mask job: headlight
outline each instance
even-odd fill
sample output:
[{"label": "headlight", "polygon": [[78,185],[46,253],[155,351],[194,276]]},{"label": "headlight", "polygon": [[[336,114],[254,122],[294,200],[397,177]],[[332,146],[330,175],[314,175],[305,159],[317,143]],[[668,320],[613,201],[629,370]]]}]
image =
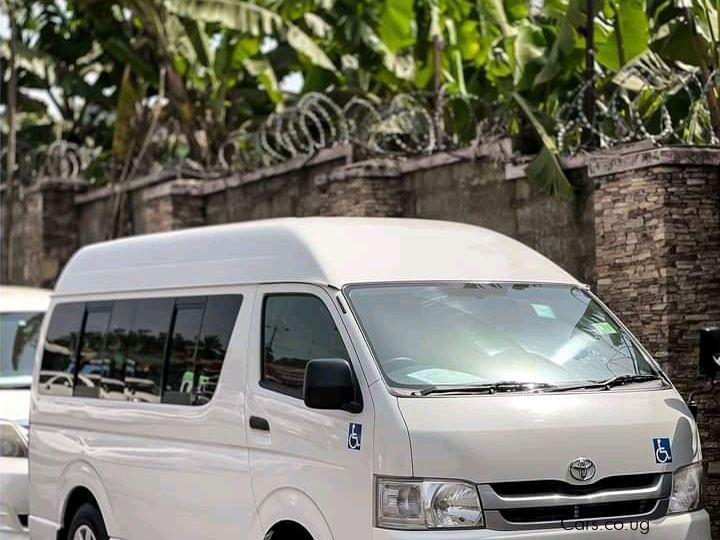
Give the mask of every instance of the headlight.
[{"label": "headlight", "polygon": [[21,458],[28,458],[28,450],[26,438],[21,431],[20,427],[13,423],[5,421],[0,421],[0,457]]},{"label": "headlight", "polygon": [[397,529],[478,528],[484,526],[482,509],[477,489],[474,485],[462,482],[449,482],[430,480],[412,480],[384,479],[378,478],[377,483],[377,505],[376,522],[378,527]]},{"label": "headlight", "polygon": [[704,473],[702,462],[697,462],[676,470],[673,475],[673,483],[672,494],[670,498],[669,513],[676,513],[689,512],[697,509],[700,505],[702,494],[702,485]]}]

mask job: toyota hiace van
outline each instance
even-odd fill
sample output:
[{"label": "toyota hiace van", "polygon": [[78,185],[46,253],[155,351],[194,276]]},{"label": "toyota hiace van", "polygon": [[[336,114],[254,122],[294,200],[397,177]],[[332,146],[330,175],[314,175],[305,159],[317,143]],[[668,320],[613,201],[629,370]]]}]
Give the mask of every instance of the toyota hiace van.
[{"label": "toyota hiace van", "polygon": [[[30,439],[31,497],[30,531],[33,540],[231,540],[437,540],[649,538],[659,540],[709,540],[709,519],[701,506],[702,458],[697,426],[683,399],[637,339],[583,284],[535,251],[499,233],[468,225],[420,220],[349,218],[302,218],[253,222],[136,237],[88,246],[73,256],[60,277],[43,330],[34,378]],[[46,383],[65,373],[62,391]]]}]

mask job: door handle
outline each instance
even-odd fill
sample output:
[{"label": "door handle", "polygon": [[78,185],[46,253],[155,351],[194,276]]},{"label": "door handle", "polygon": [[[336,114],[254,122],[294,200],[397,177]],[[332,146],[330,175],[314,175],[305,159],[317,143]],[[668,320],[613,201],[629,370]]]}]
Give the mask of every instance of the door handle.
[{"label": "door handle", "polygon": [[264,431],[270,431],[269,422],[264,418],[256,416],[251,416],[249,419],[249,426],[253,429]]}]

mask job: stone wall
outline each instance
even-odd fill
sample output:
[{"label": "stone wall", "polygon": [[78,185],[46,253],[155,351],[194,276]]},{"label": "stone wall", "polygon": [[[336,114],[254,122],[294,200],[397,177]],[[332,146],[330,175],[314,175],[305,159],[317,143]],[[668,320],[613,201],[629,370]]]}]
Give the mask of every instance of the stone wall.
[{"label": "stone wall", "polygon": [[[488,227],[513,236],[542,252],[585,282],[592,283],[594,278],[594,238],[592,200],[584,169],[569,172],[580,194],[574,201],[568,202],[544,195],[516,171],[510,174],[502,161],[472,150],[400,161],[384,160],[352,163],[349,148],[337,148],[321,152],[314,159],[293,161],[259,171],[209,180],[194,180],[166,174],[135,181],[124,194],[123,230],[127,234],[140,234],[177,229],[185,227],[288,216],[333,215],[414,217],[463,221]],[[106,239],[118,194],[108,187],[75,196],[78,246]]]},{"label": "stone wall", "polygon": [[567,171],[579,195],[571,202],[543,194],[523,176],[490,159],[480,159],[471,161],[459,161],[436,168],[419,168],[409,171],[405,176],[406,191],[411,195],[404,215],[413,217],[459,221],[483,226],[514,237],[545,255],[585,283],[594,284],[595,235],[592,193],[583,168]]},{"label": "stone wall", "polygon": [[[594,189],[597,289],[599,294],[638,336],[660,363],[684,396],[701,389],[704,382],[697,377],[698,335],[702,326],[720,323],[720,162],[719,151],[693,148],[673,148],[632,152],[594,161],[587,170],[595,183]],[[720,537],[720,422],[717,396],[697,396],[700,409],[698,424],[702,434],[704,455],[708,468],[707,505],[714,519],[714,538]]]},{"label": "stone wall", "polygon": [[[14,204],[11,234],[11,252],[9,257],[4,255],[0,260],[0,264],[9,265],[11,283],[45,287],[52,287],[62,268],[79,246],[77,208],[74,198],[76,193],[83,187],[76,182],[55,181],[47,179],[31,188],[22,190]],[[8,201],[2,198],[3,210]]]}]

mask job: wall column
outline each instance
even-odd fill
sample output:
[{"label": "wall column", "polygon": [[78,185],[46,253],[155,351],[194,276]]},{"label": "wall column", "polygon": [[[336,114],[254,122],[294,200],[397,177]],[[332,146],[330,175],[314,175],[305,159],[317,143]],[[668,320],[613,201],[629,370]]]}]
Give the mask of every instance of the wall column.
[{"label": "wall column", "polygon": [[10,283],[42,287],[52,287],[62,268],[78,247],[77,220],[74,197],[77,192],[84,189],[84,184],[77,181],[48,178],[41,178],[33,186],[23,189],[18,199],[14,201],[11,248],[11,257],[2,257],[2,265],[10,263]]},{"label": "wall column", "polygon": [[343,166],[317,178],[316,183],[320,191],[321,202],[318,215],[334,216],[387,217],[402,217],[405,212],[408,195],[405,189],[403,178],[394,162],[369,161]]},{"label": "wall column", "polygon": [[137,216],[138,220],[142,222],[142,233],[148,233],[161,232],[201,226],[205,225],[205,201],[202,189],[202,181],[187,179],[178,179],[148,188],[142,195],[141,216]]},{"label": "wall column", "polygon": [[[705,325],[720,324],[720,158],[720,153],[715,149],[682,147],[666,147],[605,155],[589,161],[588,174],[594,181],[594,203],[596,236],[597,286],[599,294],[625,321],[655,356],[684,396],[705,386],[697,376],[698,332]],[[713,518],[715,538],[720,537],[720,412],[716,399],[699,399],[700,408],[699,421],[709,473],[707,500]]]}]

